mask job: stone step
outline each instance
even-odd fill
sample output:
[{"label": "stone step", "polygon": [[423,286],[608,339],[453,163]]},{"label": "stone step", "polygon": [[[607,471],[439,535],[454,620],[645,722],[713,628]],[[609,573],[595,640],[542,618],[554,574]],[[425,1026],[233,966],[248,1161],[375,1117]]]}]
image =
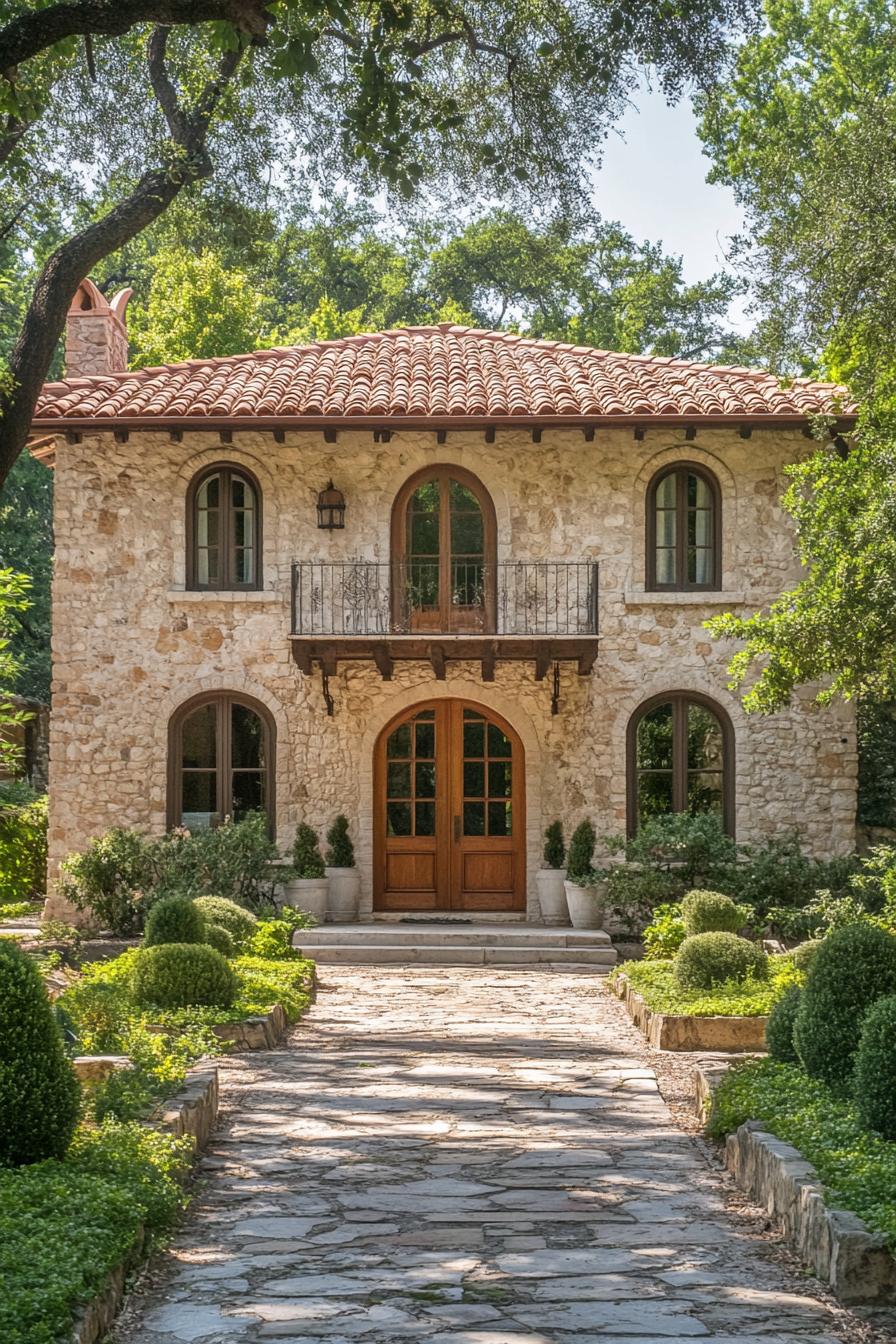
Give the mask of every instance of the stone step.
[{"label": "stone step", "polygon": [[364,945],[375,946],[497,947],[510,948],[542,947],[547,948],[611,948],[611,938],[604,930],[574,930],[568,927],[551,927],[521,924],[442,924],[376,922],[360,924],[328,925],[298,931],[294,939],[295,946],[311,948]]},{"label": "stone step", "polygon": [[603,947],[586,948],[538,947],[463,946],[356,944],[327,946],[306,946],[301,948],[320,965],[370,965],[515,966],[562,966],[571,970],[579,968],[606,973],[616,964],[616,949]]}]

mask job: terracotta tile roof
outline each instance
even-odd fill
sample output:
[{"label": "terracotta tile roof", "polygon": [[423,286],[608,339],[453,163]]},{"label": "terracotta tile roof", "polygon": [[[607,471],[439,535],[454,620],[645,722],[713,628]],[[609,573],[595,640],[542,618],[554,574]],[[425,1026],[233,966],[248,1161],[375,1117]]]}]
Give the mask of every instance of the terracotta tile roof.
[{"label": "terracotta tile roof", "polygon": [[562,419],[801,419],[824,411],[848,417],[855,411],[844,388],[800,379],[783,388],[774,375],[758,370],[626,354],[443,324],[439,326],[408,328],[220,358],[199,360],[108,375],[81,378],[45,385],[35,414],[36,429],[61,421],[130,423],[267,420],[281,422],[300,421],[510,419],[527,423]]}]

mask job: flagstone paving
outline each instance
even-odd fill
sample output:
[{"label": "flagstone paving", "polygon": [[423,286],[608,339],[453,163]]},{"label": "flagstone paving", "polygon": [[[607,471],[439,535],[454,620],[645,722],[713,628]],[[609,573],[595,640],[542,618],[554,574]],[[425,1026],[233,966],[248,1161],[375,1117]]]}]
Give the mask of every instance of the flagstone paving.
[{"label": "flagstone paving", "polygon": [[534,969],[327,967],[317,1003],[283,1050],[230,1060],[222,1068],[226,1119],[201,1166],[206,1180],[171,1251],[130,1302],[115,1334],[119,1344],[226,1344],[271,1340],[286,1344],[382,1344],[420,1339],[430,1344],[589,1344],[623,1335],[628,1344],[665,1344],[698,1338],[706,1344],[824,1344],[836,1338],[836,1316],[822,1300],[791,1290],[769,1246],[726,1211],[719,1177],[694,1141],[675,1126],[627,1017],[594,976]]}]

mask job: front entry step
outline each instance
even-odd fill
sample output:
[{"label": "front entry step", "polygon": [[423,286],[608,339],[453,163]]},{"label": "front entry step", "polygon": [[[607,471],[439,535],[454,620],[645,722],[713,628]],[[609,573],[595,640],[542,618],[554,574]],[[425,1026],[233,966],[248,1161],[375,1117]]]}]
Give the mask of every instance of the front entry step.
[{"label": "front entry step", "polygon": [[571,929],[518,924],[474,925],[369,923],[365,924],[324,926],[295,932],[293,944],[321,964],[545,965],[555,964],[607,972],[616,964],[616,952],[607,933],[601,930],[576,931]]}]

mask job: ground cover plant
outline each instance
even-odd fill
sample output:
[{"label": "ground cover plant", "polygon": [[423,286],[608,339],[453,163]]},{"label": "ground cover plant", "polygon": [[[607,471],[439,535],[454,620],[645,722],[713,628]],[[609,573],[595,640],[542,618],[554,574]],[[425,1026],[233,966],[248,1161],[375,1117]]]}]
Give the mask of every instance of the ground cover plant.
[{"label": "ground cover plant", "polygon": [[716,1091],[708,1124],[709,1135],[721,1140],[748,1120],[759,1120],[779,1139],[795,1146],[817,1171],[829,1204],[850,1210],[883,1235],[891,1249],[896,1250],[896,1144],[868,1130],[853,1102],[835,1095],[821,1080],[811,1078],[799,1067],[769,1059],[748,1061],[728,1071]]},{"label": "ground cover plant", "polygon": [[654,1011],[671,1015],[714,1016],[767,1016],[780,996],[800,978],[794,968],[792,958],[786,955],[769,957],[768,979],[746,978],[742,980],[726,980],[707,989],[682,987],[675,975],[671,959],[622,963],[611,975],[610,983],[614,985],[623,974],[635,991],[643,996],[648,1007]]},{"label": "ground cover plant", "polygon": [[25,901],[45,891],[47,851],[47,797],[32,790],[23,780],[0,781],[0,908]]}]

